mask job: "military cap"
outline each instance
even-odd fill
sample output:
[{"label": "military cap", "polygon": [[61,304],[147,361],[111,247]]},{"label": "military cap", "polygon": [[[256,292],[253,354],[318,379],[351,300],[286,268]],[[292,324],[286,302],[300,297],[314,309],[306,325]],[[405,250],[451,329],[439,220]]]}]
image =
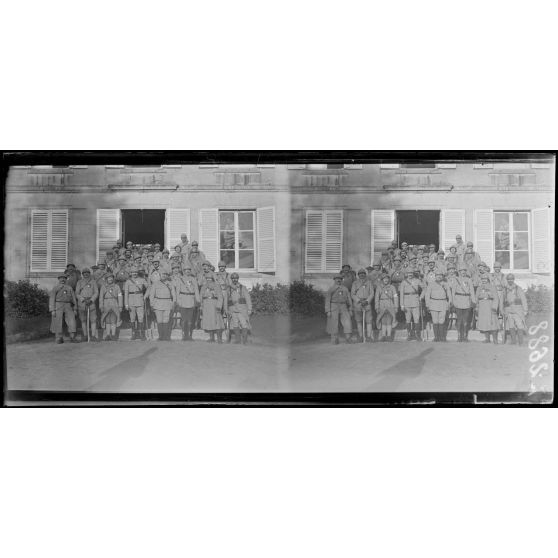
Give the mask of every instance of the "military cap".
[{"label": "military cap", "polygon": [[381,277],[381,279],[382,281],[387,278],[390,282],[391,281],[391,277],[390,279],[389,275],[385,274],[384,273]]},{"label": "military cap", "polygon": [[72,263],[68,263],[66,267],[66,268],[71,267],[75,268],[76,266]]},{"label": "military cap", "polygon": [[441,270],[437,270],[435,273],[435,276],[443,276],[444,274]]},{"label": "military cap", "polygon": [[83,268],[82,273],[82,274],[89,273],[91,272],[89,268]]},{"label": "military cap", "polygon": [[439,250],[438,253],[438,255],[445,255],[445,254],[444,250]]},{"label": "military cap", "polygon": [[186,270],[192,270],[192,266],[188,264],[187,264],[183,266],[183,269]]},{"label": "military cap", "polygon": [[157,242],[156,242],[152,245],[155,246],[159,246],[160,248],[161,244]]},{"label": "military cap", "polygon": [[507,273],[506,279],[515,279],[515,278],[514,274],[510,273],[508,275]]},{"label": "military cap", "polygon": [[180,255],[176,253],[173,253],[170,257],[171,259],[180,258]]},{"label": "military cap", "polygon": [[222,260],[221,259],[218,263],[218,267],[226,267],[226,263]]},{"label": "military cap", "polygon": [[379,259],[375,259],[372,265],[375,266],[380,266],[381,264],[380,260]]},{"label": "military cap", "polygon": [[102,261],[97,264],[99,267],[102,266],[106,266],[106,263]]},{"label": "military cap", "polygon": [[503,265],[499,262],[495,262],[493,267],[496,268],[501,268],[502,266]]},{"label": "military cap", "polygon": [[430,259],[429,258],[428,264],[436,264],[436,262],[434,260]]},{"label": "military cap", "polygon": [[456,265],[451,263],[449,264],[448,264],[447,268],[448,270],[452,269],[456,269]]},{"label": "military cap", "polygon": [[450,252],[447,256],[446,258],[448,259],[450,258],[455,259],[457,257],[456,254],[454,254]]},{"label": "military cap", "polygon": [[198,246],[198,242],[195,240],[191,242],[191,246]]},{"label": "military cap", "polygon": [[486,263],[484,262],[480,262],[482,263],[478,264],[484,267],[488,267]]},{"label": "military cap", "polygon": [[162,269],[161,272],[162,275],[169,275],[169,271],[166,269]]},{"label": "military cap", "polygon": [[111,272],[110,272],[106,274],[105,277],[106,279],[110,277],[114,278],[114,274]]},{"label": "military cap", "polygon": [[211,266],[211,264],[208,260],[204,260],[202,263],[202,266],[208,265],[206,266]]},{"label": "military cap", "polygon": [[157,263],[158,265],[160,262],[160,260],[155,258],[154,257],[153,264]]},{"label": "military cap", "polygon": [[393,257],[394,261],[401,261],[401,257],[397,255],[396,257],[395,255],[394,259]]},{"label": "military cap", "polygon": [[350,264],[344,264],[343,263],[342,268],[349,268],[349,269],[351,268]]},{"label": "military cap", "polygon": [[366,274],[366,270],[363,268],[362,268],[358,270],[357,275],[364,274]]},{"label": "military cap", "polygon": [[488,280],[489,278],[488,274],[482,274],[480,278],[482,279],[480,280],[484,280],[484,279]]},{"label": "military cap", "polygon": [[403,246],[403,245],[407,245],[408,247],[408,243],[404,241],[400,244]]},{"label": "military cap", "polygon": [[410,267],[409,266],[405,272],[407,275],[410,274],[414,274],[415,270],[414,268]]},{"label": "military cap", "polygon": [[383,251],[382,250],[381,255],[387,255],[390,253],[387,251]]},{"label": "military cap", "polygon": [[334,275],[333,279],[341,279],[341,281],[344,277],[339,273],[335,275]]},{"label": "military cap", "polygon": [[178,269],[180,270],[180,266],[178,265],[173,265],[172,268],[173,269],[171,270]]},{"label": "military cap", "polygon": [[170,254],[170,251],[166,248],[164,249],[163,249],[162,253],[165,254],[165,253]]},{"label": "military cap", "polygon": [[417,258],[418,257],[414,254],[412,254],[409,259],[412,260],[416,260]]},{"label": "military cap", "polygon": [[57,278],[60,279],[62,277],[66,279],[67,279],[67,277],[64,273],[60,273],[62,274],[59,274]]},{"label": "military cap", "polygon": [[141,261],[142,256],[138,254],[133,258],[136,260],[140,259]]},{"label": "military cap", "polygon": [[368,271],[373,270],[373,267],[370,265],[366,267],[367,272]]},{"label": "military cap", "polygon": [[95,264],[91,266],[91,269],[99,269],[99,266]]},{"label": "military cap", "polygon": [[231,277],[231,279],[235,278],[239,278],[239,274],[235,272],[233,272],[230,277]]},{"label": "military cap", "polygon": [[428,247],[431,248],[435,248],[435,244],[429,244]]},{"label": "military cap", "polygon": [[215,279],[215,278],[213,274],[214,273],[210,273],[210,274],[205,275],[205,280],[208,281],[214,281]]},{"label": "military cap", "polygon": [[470,241],[466,243],[467,248],[468,247],[473,247],[473,245],[474,247],[473,242]]}]

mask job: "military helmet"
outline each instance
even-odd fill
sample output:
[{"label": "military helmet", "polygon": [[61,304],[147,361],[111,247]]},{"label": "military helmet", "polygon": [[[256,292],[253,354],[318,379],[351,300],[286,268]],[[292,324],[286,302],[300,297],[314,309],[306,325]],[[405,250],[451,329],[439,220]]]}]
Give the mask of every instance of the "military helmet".
[{"label": "military helmet", "polygon": [[226,263],[222,260],[221,259],[218,263],[218,267],[226,267]]},{"label": "military helmet", "polygon": [[235,278],[239,278],[239,274],[235,272],[233,272],[230,277],[231,277],[231,279]]},{"label": "military helmet", "polygon": [[83,268],[82,270],[82,274],[89,273],[91,273],[90,269],[88,268]]},{"label": "military helmet", "polygon": [[515,279],[515,278],[514,274],[510,273],[508,273],[506,277],[506,279]]}]

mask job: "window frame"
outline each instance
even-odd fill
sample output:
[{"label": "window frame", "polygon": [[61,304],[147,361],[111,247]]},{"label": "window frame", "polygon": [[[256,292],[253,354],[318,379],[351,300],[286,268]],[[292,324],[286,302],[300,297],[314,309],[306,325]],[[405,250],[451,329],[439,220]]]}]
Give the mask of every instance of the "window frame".
[{"label": "window frame", "polygon": [[[508,251],[510,254],[510,267],[506,268],[502,266],[502,272],[521,273],[527,273],[531,272],[532,260],[532,241],[531,237],[532,233],[532,214],[531,210],[493,210],[493,241],[494,245],[493,254],[493,263],[496,263],[496,252],[504,252]],[[525,268],[514,268],[514,257],[513,253],[517,251],[513,249],[513,236],[515,232],[526,232],[524,231],[515,231],[513,224],[513,214],[525,214],[527,217],[527,231],[528,235],[527,246],[527,250],[517,250],[518,251],[526,251],[528,256],[528,266]],[[496,232],[506,232],[504,231],[496,231],[496,214],[508,214],[508,222],[510,238],[510,250],[496,250]]]},{"label": "window frame", "polygon": [[[28,225],[29,231],[28,274],[46,275],[64,272],[70,259],[70,248],[69,244],[70,238],[70,229],[71,225],[70,218],[70,210],[66,207],[57,208],[49,207],[45,208],[37,207],[30,208]],[[46,256],[47,269],[41,269],[33,268],[33,235],[34,213],[47,212],[47,242],[46,247],[47,251]],[[65,263],[63,267],[56,268],[52,266],[52,229],[53,225],[52,218],[54,212],[66,213],[65,250]]]},{"label": "window frame", "polygon": [[[218,236],[217,240],[218,244],[218,258],[221,262],[221,251],[229,251],[229,250],[221,248],[221,235],[222,231],[220,221],[220,214],[226,212],[232,212],[234,217],[234,222],[235,244],[234,250],[235,254],[235,267],[230,266],[227,263],[227,268],[231,271],[246,273],[256,273],[258,269],[257,228],[257,209],[255,208],[238,209],[226,208],[218,208]],[[254,266],[251,268],[236,267],[239,262],[239,251],[241,250],[239,247],[239,213],[252,213],[253,218],[252,221],[253,245],[252,249],[254,261]],[[245,232],[246,228],[241,230]]]},{"label": "window frame", "polygon": [[[305,211],[304,236],[304,275],[310,275],[334,273],[339,271],[343,263],[345,233],[344,229],[345,225],[345,213],[343,209],[315,209],[307,208]],[[309,215],[313,213],[320,213],[322,217],[321,256],[321,267],[319,271],[308,269],[308,232]],[[341,226],[340,245],[340,265],[334,269],[327,267],[327,214],[329,213],[339,213]]]}]

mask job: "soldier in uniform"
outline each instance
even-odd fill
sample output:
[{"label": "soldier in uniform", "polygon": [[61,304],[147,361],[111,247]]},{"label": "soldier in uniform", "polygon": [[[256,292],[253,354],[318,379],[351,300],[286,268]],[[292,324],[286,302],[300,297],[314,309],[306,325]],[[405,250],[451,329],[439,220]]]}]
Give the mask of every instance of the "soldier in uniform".
[{"label": "soldier in uniform", "polygon": [[463,259],[463,256],[465,252],[466,246],[463,241],[462,236],[463,235],[458,234],[455,238],[455,251],[457,259],[457,263],[461,263]]},{"label": "soldier in uniform", "polygon": [[476,288],[477,307],[478,311],[477,326],[479,330],[485,335],[485,339],[484,343],[490,343],[490,334],[492,334],[494,344],[498,344],[498,334],[499,324],[497,314],[499,303],[498,295],[494,286],[490,284],[488,273],[481,275],[481,284]]},{"label": "soldier in uniform", "polygon": [[451,264],[455,269],[456,267],[458,262],[457,261],[457,256],[451,252],[446,256],[446,273],[448,268]]},{"label": "soldier in uniform", "polygon": [[121,313],[123,305],[123,297],[120,287],[114,281],[114,275],[110,273],[106,275],[105,284],[101,287],[99,295],[99,302],[101,314],[101,327],[105,329],[105,341],[115,341],[118,339],[117,334],[117,329],[121,324]]},{"label": "soldier in uniform", "polygon": [[353,282],[356,280],[356,274],[351,268],[350,264],[344,264],[342,267],[341,274],[343,277],[343,284],[350,292],[352,287]]},{"label": "soldier in uniform", "polygon": [[161,247],[160,243],[156,242],[153,246],[153,251],[154,261],[156,260],[160,260],[162,257]]},{"label": "soldier in uniform", "polygon": [[515,276],[510,273],[506,276],[507,284],[504,293],[504,311],[507,329],[510,333],[512,344],[522,345],[523,341],[523,335],[526,328],[525,318],[528,312],[527,300],[522,288],[515,284]]},{"label": "soldier in uniform", "polygon": [[467,275],[467,265],[463,262],[459,267],[459,275],[456,279],[454,284],[450,285],[450,301],[456,311],[456,325],[458,333],[458,342],[467,342],[470,319],[470,315],[476,304],[476,297],[472,281]]},{"label": "soldier in uniform", "polygon": [[210,334],[209,342],[214,343],[216,332],[218,336],[218,342],[222,344],[222,332],[224,325],[222,314],[224,307],[224,302],[223,293],[220,287],[214,279],[213,274],[206,276],[204,282],[200,288],[200,295],[202,303],[201,310],[202,312],[201,325],[204,330]]},{"label": "soldier in uniform", "polygon": [[193,271],[194,275],[198,276],[197,275],[202,272],[202,265],[206,260],[205,254],[199,250],[198,246],[198,242],[194,240],[191,244],[188,259]]},{"label": "soldier in uniform", "polygon": [[181,244],[180,242],[181,252],[184,260],[187,260],[189,255],[190,245],[188,238],[186,233],[182,233],[181,236]]},{"label": "soldier in uniform", "polygon": [[160,261],[160,270],[163,271],[167,272],[170,277],[171,273],[171,267],[170,254],[169,250],[166,248],[164,249],[163,249]]},{"label": "soldier in uniform", "polygon": [[[373,338],[372,333],[372,303],[375,291],[373,284],[367,277],[366,271],[363,269],[358,270],[358,277],[351,287],[351,294],[355,320],[357,325],[358,337],[359,343],[366,339],[367,342],[372,342]],[[363,313],[366,327],[366,331],[363,331]]]},{"label": "soldier in uniform", "polygon": [[396,287],[390,283],[390,276],[384,275],[382,279],[382,283],[375,293],[376,322],[378,329],[381,329],[382,335],[381,341],[393,341],[395,330],[397,323],[398,295]]},{"label": "soldier in uniform", "polygon": [[[99,342],[97,330],[97,320],[96,303],[99,294],[99,290],[96,282],[91,275],[91,271],[87,268],[82,269],[82,278],[77,283],[75,292],[77,301],[78,310],[84,338],[87,338],[87,328],[91,326],[91,340]],[[89,308],[89,324],[87,320],[87,311]]]},{"label": "soldier in uniform", "polygon": [[430,244],[428,247],[428,257],[429,261],[432,260],[436,261],[437,259],[436,247],[434,244]]},{"label": "soldier in uniform", "polygon": [[106,267],[107,271],[112,271],[114,267],[115,267],[117,262],[115,258],[114,252],[114,248],[113,250],[107,250],[106,253],[104,262]]},{"label": "soldier in uniform", "polygon": [[63,324],[65,320],[70,336],[70,342],[75,343],[79,342],[76,338],[76,326],[77,302],[73,288],[66,284],[67,278],[65,274],[59,274],[58,279],[59,283],[52,289],[49,299],[49,310],[52,316],[51,323],[51,332],[55,334],[55,343],[59,344],[63,342]]},{"label": "soldier in uniform", "polygon": [[81,278],[81,274],[76,268],[74,264],[70,263],[71,264],[67,264],[65,274],[67,278],[66,284],[71,287],[75,291],[78,282]]},{"label": "soldier in uniform", "polygon": [[[417,263],[417,266],[420,270],[421,276],[424,281],[426,277],[426,276],[430,269],[429,263],[430,261],[428,254],[423,254],[422,259],[422,261]],[[432,270],[434,270],[434,267],[432,267]]]},{"label": "soldier in uniform", "polygon": [[392,261],[391,259],[388,251],[384,251],[381,253],[380,264],[380,265],[382,273],[390,273],[392,269]]},{"label": "soldier in uniform", "polygon": [[447,271],[447,264],[445,260],[445,254],[444,250],[439,250],[437,256],[437,258],[435,262],[435,271],[441,271],[444,276],[446,275]]},{"label": "soldier in uniform", "polygon": [[441,271],[437,271],[435,276],[436,280],[427,285],[425,293],[425,299],[426,305],[431,315],[434,333],[434,342],[445,342],[447,337],[446,316],[451,303],[451,291],[444,286],[443,281],[443,275]]},{"label": "soldier in uniform", "polygon": [[406,271],[406,277],[400,286],[400,298],[401,310],[405,313],[405,317],[407,325],[407,342],[415,338],[418,341],[422,341],[421,334],[420,303],[420,296],[422,288],[421,281],[414,277],[414,272],[412,268]]},{"label": "soldier in uniform", "polygon": [[251,328],[250,320],[249,318],[252,313],[252,304],[250,295],[247,288],[239,283],[239,273],[233,272],[230,277],[231,282],[226,288],[225,300],[228,314],[230,321],[230,328],[234,330],[235,334],[235,343],[239,344],[242,337],[242,344],[246,344],[247,340],[248,332]]},{"label": "soldier in uniform", "polygon": [[478,263],[480,263],[480,258],[477,253],[473,249],[473,243],[468,241],[466,249],[463,255],[462,262],[466,266],[471,277],[476,271]]},{"label": "soldier in uniform", "polygon": [[223,261],[218,261],[218,267],[219,271],[215,273],[215,278],[217,282],[221,287],[224,293],[227,289],[227,288],[231,283],[232,278],[226,270],[226,263]]},{"label": "soldier in uniform", "polygon": [[162,280],[162,271],[159,266],[160,264],[159,260],[153,260],[152,266],[149,272],[148,277],[148,283],[151,285]]},{"label": "soldier in uniform", "polygon": [[327,316],[327,332],[331,335],[331,344],[338,344],[339,340],[339,321],[340,319],[345,335],[346,343],[351,343],[352,325],[351,317],[353,312],[351,296],[347,287],[342,284],[344,277],[341,273],[334,276],[335,283],[327,292],[325,298],[325,309]]},{"label": "soldier in uniform", "polygon": [[139,270],[134,266],[130,271],[131,275],[125,283],[124,288],[124,304],[129,314],[131,324],[132,332],[131,340],[141,339],[146,340],[144,319],[145,305],[144,296],[148,286],[147,282],[145,279],[138,276]]},{"label": "soldier in uniform", "polygon": [[170,341],[171,333],[171,312],[173,308],[175,298],[175,291],[170,281],[168,272],[162,271],[160,280],[154,282],[151,286],[149,292],[150,303],[156,317],[158,333],[159,333],[159,341],[165,340]]},{"label": "soldier in uniform", "polygon": [[173,268],[172,282],[175,291],[175,295],[174,299],[181,316],[182,334],[182,341],[188,341],[192,339],[192,332],[194,328],[194,323],[196,308],[200,306],[201,302],[198,283],[196,279],[191,273],[191,267],[187,266],[186,275],[182,276],[179,271],[178,267]]},{"label": "soldier in uniform", "polygon": [[215,279],[214,274],[211,270],[211,263],[207,260],[202,263],[202,270],[197,276],[198,284],[201,285],[211,276],[214,280]]},{"label": "soldier in uniform", "polygon": [[503,303],[504,297],[504,292],[507,285],[505,275],[501,271],[502,266],[500,262],[494,262],[494,271],[491,275],[491,282],[495,287],[498,294],[499,304],[498,312],[503,318],[504,314],[504,307]]},{"label": "soldier in uniform", "polygon": [[174,257],[174,261],[180,265],[181,270],[184,263],[184,255],[182,251],[182,245],[180,244],[176,244],[178,245],[174,246],[173,251],[170,256],[171,261],[172,261]]},{"label": "soldier in uniform", "polygon": [[368,273],[368,279],[376,289],[381,282],[381,278],[383,274],[381,269],[381,265],[380,260],[376,259],[373,263],[372,268]]},{"label": "soldier in uniform", "polygon": [[436,264],[435,260],[428,259],[428,267],[423,271],[424,275],[423,280],[426,285],[427,283],[427,285],[436,281]]},{"label": "soldier in uniform", "polygon": [[394,265],[390,274],[390,278],[391,282],[396,289],[398,289],[401,283],[405,277],[405,273],[402,267],[401,257],[399,255],[394,257]]}]

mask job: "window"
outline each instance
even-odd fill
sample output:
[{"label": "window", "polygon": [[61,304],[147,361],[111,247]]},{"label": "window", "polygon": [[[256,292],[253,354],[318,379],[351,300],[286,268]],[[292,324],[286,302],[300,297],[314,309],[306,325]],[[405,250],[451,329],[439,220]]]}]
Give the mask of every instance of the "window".
[{"label": "window", "polygon": [[529,251],[530,240],[529,237],[529,212],[494,212],[494,240],[495,262],[499,262],[504,270],[529,270],[530,266]]},{"label": "window", "polygon": [[305,264],[306,273],[318,273],[337,272],[341,269],[342,261],[343,227],[343,210],[307,210],[306,215],[306,231]]},{"label": "window", "polygon": [[223,210],[219,212],[219,259],[224,261],[228,267],[235,269],[255,269],[255,211],[251,210]]},{"label": "window", "polygon": [[68,209],[33,209],[31,213],[31,243],[30,272],[58,272],[66,270],[68,256]]}]

